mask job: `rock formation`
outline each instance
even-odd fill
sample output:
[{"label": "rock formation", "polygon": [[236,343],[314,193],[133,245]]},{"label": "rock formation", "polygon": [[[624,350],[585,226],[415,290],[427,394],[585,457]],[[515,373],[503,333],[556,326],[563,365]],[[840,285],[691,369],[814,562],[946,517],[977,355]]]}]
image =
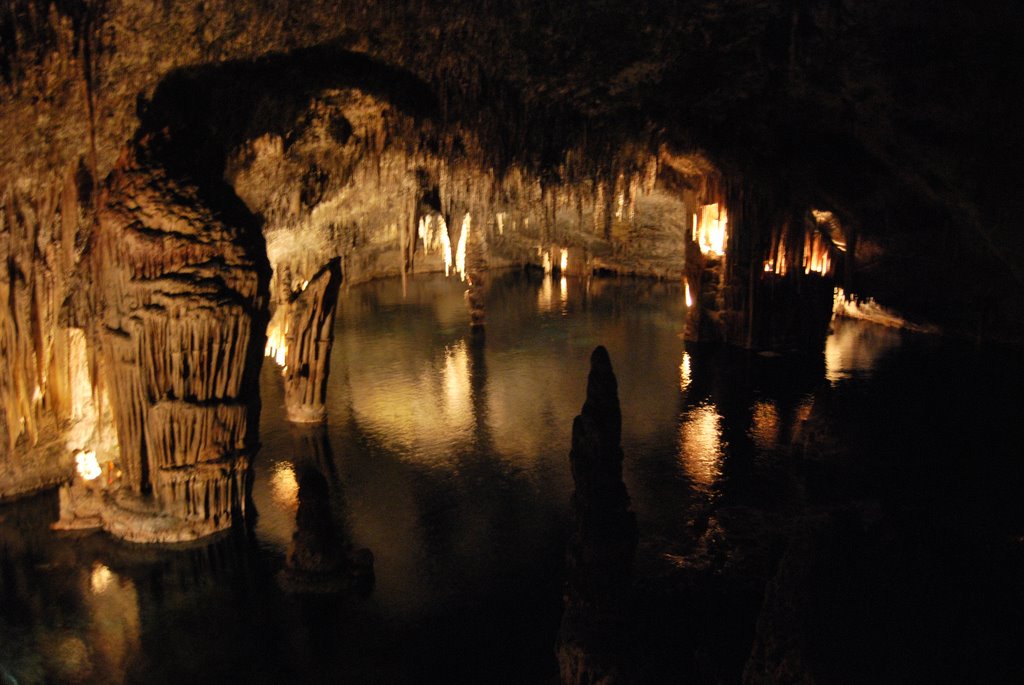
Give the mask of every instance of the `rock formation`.
[{"label": "rock formation", "polygon": [[[95,328],[103,381],[107,383],[120,447],[124,486],[118,500],[121,511],[104,522],[128,539],[192,539],[231,526],[234,513],[244,511],[258,405],[257,383],[266,317],[268,269],[261,236],[242,211],[233,215],[209,210],[199,190],[169,176],[152,153],[162,142],[144,137],[129,148],[104,188],[93,248]],[[146,518],[153,497],[160,524],[130,523],[123,511]],[[167,517],[182,523],[180,532],[170,532]],[[122,498],[141,497],[140,506],[126,505]]]},{"label": "rock formation", "polygon": [[592,353],[586,400],[573,425],[570,459],[575,488],[572,500],[574,527],[567,548],[565,609],[559,634],[557,650],[562,682],[575,684],[631,682],[637,678],[638,664],[631,658],[630,625],[632,586],[632,566],[638,538],[635,516],[629,509],[629,497],[622,479],[621,414],[618,401],[617,384],[606,348],[599,346]]},{"label": "rock formation", "polygon": [[338,293],[342,278],[338,259],[334,259],[307,281],[303,281],[299,289],[288,293],[286,301],[278,306],[283,308],[285,352],[284,361],[285,404],[289,420],[304,423],[323,422],[326,418],[325,402],[330,365],[330,355],[334,334],[333,330]]},{"label": "rock formation", "polygon": [[[128,492],[153,492],[158,508],[217,529],[235,504],[253,427],[240,373],[250,378],[249,349],[263,333],[264,236],[275,270],[298,262],[275,249],[286,241],[315,254],[300,283],[338,257],[348,283],[452,265],[452,246],[420,238],[420,219],[444,217],[453,233],[470,210],[487,266],[540,264],[555,249],[573,250],[573,275],[595,269],[685,280],[693,301],[687,335],[761,350],[812,349],[823,334],[832,282],[980,338],[1021,339],[1021,250],[1016,219],[1024,209],[1013,185],[1020,154],[1013,107],[1022,100],[1014,31],[1024,17],[1017,2],[942,14],[870,2],[720,3],[609,2],[593,7],[445,2],[340,4],[330,0],[264,3],[4,0],[0,5],[0,256],[9,267],[0,284],[0,402],[7,440],[0,440],[0,498],[71,478],[71,455],[95,448],[102,463],[120,460]],[[327,341],[316,335],[291,368],[290,395],[297,417],[318,418],[319,373],[307,383],[302,369],[326,365]],[[483,323],[480,270],[469,263],[471,325]],[[108,398],[120,446],[101,450]],[[327,286],[306,311],[326,331]],[[714,221],[727,225],[720,247],[702,241]],[[87,341],[78,365],[73,337]],[[72,395],[96,399],[89,412]]]}]

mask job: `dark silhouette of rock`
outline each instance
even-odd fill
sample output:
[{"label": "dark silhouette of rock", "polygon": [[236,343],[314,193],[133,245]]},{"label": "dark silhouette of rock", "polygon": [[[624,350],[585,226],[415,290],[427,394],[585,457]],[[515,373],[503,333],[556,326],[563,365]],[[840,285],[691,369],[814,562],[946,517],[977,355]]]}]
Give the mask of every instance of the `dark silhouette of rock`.
[{"label": "dark silhouette of rock", "polygon": [[622,479],[621,416],[617,393],[617,383],[606,348],[599,346],[592,353],[586,400],[579,416],[574,420],[570,458],[575,486],[573,497],[574,528],[567,547],[565,609],[559,635],[557,650],[562,683],[599,683],[628,682],[636,679],[636,665],[630,654],[630,623],[632,588],[632,566],[638,539],[635,516],[629,509],[630,500]]}]

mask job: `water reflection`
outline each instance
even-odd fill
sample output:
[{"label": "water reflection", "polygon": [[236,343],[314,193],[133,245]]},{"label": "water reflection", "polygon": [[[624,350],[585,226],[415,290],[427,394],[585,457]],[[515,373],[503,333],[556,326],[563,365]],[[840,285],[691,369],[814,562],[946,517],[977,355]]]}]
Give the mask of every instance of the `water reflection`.
[{"label": "water reflection", "polygon": [[444,355],[443,388],[444,412],[451,425],[464,428],[471,419],[472,411],[470,393],[468,359],[466,344],[464,338],[445,348]]},{"label": "water reflection", "polygon": [[772,400],[759,400],[754,404],[753,413],[753,424],[751,430],[751,435],[757,448],[763,451],[773,449],[779,442],[779,417],[776,403]]},{"label": "water reflection", "polygon": [[681,391],[686,392],[690,385],[692,372],[690,354],[684,350],[682,360],[679,368],[680,372],[680,387]]},{"label": "water reflection", "polygon": [[898,329],[856,320],[836,319],[832,325],[832,330],[825,342],[825,378],[834,385],[844,380],[869,376],[879,360],[889,354],[900,346],[902,338]]},{"label": "water reflection", "polygon": [[[823,391],[824,359],[767,359],[741,351],[679,346],[686,307],[681,284],[609,279],[545,279],[519,273],[496,277],[490,282],[486,344],[469,335],[461,284],[441,278],[410,276],[405,296],[397,279],[353,287],[341,300],[328,394],[329,425],[297,433],[285,418],[280,374],[266,364],[262,381],[261,453],[256,457],[254,539],[239,535],[191,550],[128,550],[99,536],[75,541],[59,540],[45,527],[57,510],[0,509],[0,601],[0,645],[4,663],[22,682],[68,682],[56,664],[89,664],[92,681],[316,682],[328,672],[346,680],[491,682],[516,672],[528,683],[557,679],[551,650],[560,615],[571,480],[568,461],[572,421],[582,405],[590,351],[605,344],[615,364],[623,415],[624,474],[648,557],[691,549],[700,530],[693,522],[726,502],[746,505],[777,485],[781,448]],[[307,601],[282,593],[274,579],[288,561],[305,467],[315,467],[327,482],[328,500],[313,498],[347,543],[373,550],[376,585],[366,601]],[[864,360],[829,368],[868,368]]]},{"label": "water reflection", "polygon": [[272,494],[275,504],[293,514],[298,508],[298,492],[299,488],[294,465],[286,461],[279,461],[273,465],[269,479]]},{"label": "water reflection", "polygon": [[95,672],[103,674],[101,681],[112,683],[126,682],[128,663],[140,649],[141,624],[138,594],[133,580],[119,575],[100,562],[95,562],[89,580],[90,594],[85,595],[90,614],[89,646],[92,652]]},{"label": "water reflection", "polygon": [[680,428],[679,450],[682,463],[688,475],[693,482],[705,488],[710,487],[721,474],[721,462],[723,455],[721,443],[721,424],[722,418],[718,413],[714,404],[707,403],[690,409],[684,416]]},{"label": "water reflection", "polygon": [[556,276],[547,273],[541,282],[537,295],[537,307],[540,312],[551,312],[558,311],[562,316],[566,316],[569,312],[570,294],[568,277],[564,276],[558,277],[558,290],[556,299],[555,286]]}]

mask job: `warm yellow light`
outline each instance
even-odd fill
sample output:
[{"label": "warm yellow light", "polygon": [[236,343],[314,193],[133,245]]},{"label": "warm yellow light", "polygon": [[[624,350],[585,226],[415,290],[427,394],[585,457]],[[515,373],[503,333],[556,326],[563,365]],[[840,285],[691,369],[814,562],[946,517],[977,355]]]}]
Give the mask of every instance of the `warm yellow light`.
[{"label": "warm yellow light", "polygon": [[757,448],[763,451],[768,451],[774,448],[779,439],[779,418],[775,403],[769,400],[763,400],[755,403],[753,410],[753,423],[750,433]]},{"label": "warm yellow light", "polygon": [[772,272],[773,270],[773,266],[771,261],[767,259],[764,263],[764,267],[763,268],[764,272]]},{"label": "warm yellow light", "polygon": [[551,257],[549,251],[544,251],[542,255],[542,261],[544,273],[547,274],[551,273],[552,269]]},{"label": "warm yellow light", "polygon": [[103,564],[98,562],[94,564],[90,577],[90,588],[93,594],[99,594],[105,591],[110,584],[113,578],[113,574],[109,568]]},{"label": "warm yellow light", "polygon": [[538,292],[538,308],[542,311],[550,311],[553,307],[553,285],[551,277],[545,277]]},{"label": "warm yellow light", "polygon": [[560,280],[560,298],[562,303],[565,304],[568,298],[567,285],[567,279],[563,276]]},{"label": "warm yellow light", "polygon": [[805,239],[804,260],[803,264],[805,273],[815,272],[824,275],[828,274],[831,265],[830,254],[830,247],[829,243],[824,236],[815,232],[813,236],[809,236]]},{"label": "warm yellow light", "polygon": [[272,321],[268,327],[267,336],[267,342],[265,348],[265,356],[272,358],[278,366],[284,367],[286,363],[287,347],[284,327]]},{"label": "warm yellow light", "polygon": [[719,202],[701,206],[699,210],[699,218],[697,222],[697,240],[701,250],[704,254],[715,255],[724,254],[726,241],[728,220],[725,208]]},{"label": "warm yellow light", "polygon": [[468,212],[464,218],[458,243],[455,260],[455,268],[461,280],[465,281],[466,277],[466,250],[469,234],[471,227],[471,217]]},{"label": "warm yellow light", "polygon": [[567,269],[568,263],[568,249],[562,248],[560,252],[560,268],[563,272]]},{"label": "warm yellow light", "polygon": [[721,446],[721,417],[713,404],[705,404],[689,410],[680,427],[679,444],[680,456],[684,469],[697,486],[710,487],[720,475],[720,465],[723,454]]},{"label": "warm yellow light", "polygon": [[685,298],[686,306],[689,308],[693,306],[693,301],[688,280],[684,280]]},{"label": "warm yellow light", "polygon": [[684,392],[687,390],[691,382],[691,362],[690,355],[684,351],[680,367],[680,389]]},{"label": "warm yellow light", "polygon": [[443,375],[444,412],[454,422],[470,420],[472,413],[468,350],[465,340],[461,340],[456,343],[445,348]]},{"label": "warm yellow light", "polygon": [[80,451],[75,455],[76,469],[78,473],[84,480],[89,481],[95,480],[102,474],[102,470],[98,462],[95,451]]},{"label": "warm yellow light", "polygon": [[269,481],[273,500],[282,507],[292,510],[298,509],[298,485],[294,467],[290,462],[276,462],[273,468]]},{"label": "warm yellow light", "polygon": [[437,217],[440,224],[440,232],[439,230],[442,254],[444,260],[446,277],[450,275],[453,265],[453,254],[447,225],[443,217]]}]

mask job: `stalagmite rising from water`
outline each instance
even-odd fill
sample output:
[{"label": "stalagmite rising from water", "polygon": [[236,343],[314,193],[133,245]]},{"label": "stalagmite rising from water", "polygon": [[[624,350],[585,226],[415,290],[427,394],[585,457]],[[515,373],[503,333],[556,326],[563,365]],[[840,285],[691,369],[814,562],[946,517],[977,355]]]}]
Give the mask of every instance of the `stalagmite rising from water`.
[{"label": "stalagmite rising from water", "polygon": [[341,280],[339,260],[335,259],[303,285],[302,289],[293,293],[286,304],[285,352],[284,361],[285,402],[289,420],[304,423],[315,423],[324,421],[326,417],[325,399],[330,365],[330,354],[334,335],[333,331],[337,298]]},{"label": "stalagmite rising from water", "polygon": [[617,383],[607,350],[600,345],[592,353],[586,400],[573,425],[570,459],[575,488],[572,500],[574,528],[567,547],[565,609],[559,635],[557,653],[563,683],[628,682],[633,667],[628,656],[629,611],[632,586],[632,565],[638,539],[635,516],[629,509],[630,500],[622,479],[621,416],[617,392]]}]

